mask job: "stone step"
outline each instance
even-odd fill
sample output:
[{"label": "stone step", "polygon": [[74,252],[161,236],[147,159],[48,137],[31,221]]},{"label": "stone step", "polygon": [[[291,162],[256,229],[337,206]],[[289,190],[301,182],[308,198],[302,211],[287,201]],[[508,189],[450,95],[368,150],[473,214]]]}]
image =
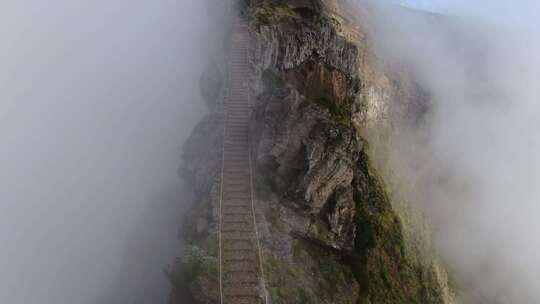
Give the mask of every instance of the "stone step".
[{"label": "stone step", "polygon": [[233,104],[229,105],[228,108],[227,113],[240,113],[242,114],[249,113],[249,110],[245,104],[244,102],[243,104],[239,105]]},{"label": "stone step", "polygon": [[241,166],[228,164],[226,163],[224,167],[224,172],[231,173],[239,172],[242,173],[249,173],[250,170],[248,166]]},{"label": "stone step", "polygon": [[239,173],[226,173],[228,174],[224,174],[224,178],[227,179],[231,178],[234,179],[245,179],[249,180],[251,179],[251,175],[248,173],[249,174]]},{"label": "stone step", "polygon": [[244,95],[240,95],[232,96],[232,100],[231,97],[227,102],[227,107],[230,107],[234,109],[239,108],[237,109],[247,110],[248,98],[247,100],[248,95],[247,93]]},{"label": "stone step", "polygon": [[259,296],[225,296],[223,300],[223,304],[263,304],[263,302],[257,297]]},{"label": "stone step", "polygon": [[233,196],[238,195],[250,195],[251,191],[249,183],[243,186],[245,187],[224,187],[224,193],[227,193],[225,194]]},{"label": "stone step", "polygon": [[245,101],[232,102],[232,101],[226,106],[228,107],[227,112],[228,113],[239,113],[244,114],[249,112],[249,109],[248,109]]},{"label": "stone step", "polygon": [[224,144],[229,145],[236,147],[242,148],[243,149],[248,150],[249,146],[249,143],[247,139],[233,139],[229,138],[225,140]]},{"label": "stone step", "polygon": [[249,187],[251,182],[249,178],[248,180],[247,178],[245,179],[234,179],[224,180],[223,187],[224,185],[224,190],[228,188],[229,187]]},{"label": "stone step", "polygon": [[236,126],[228,124],[224,124],[227,126],[227,132],[232,135],[241,136],[239,135],[248,136],[249,134],[249,121],[247,120],[245,121],[243,121],[244,125],[242,126]]},{"label": "stone step", "polygon": [[250,249],[251,250],[234,250],[224,251],[223,254],[223,259],[226,261],[232,261],[236,262],[249,260],[250,261],[256,262],[257,260],[257,255],[255,251]]},{"label": "stone step", "polygon": [[[223,148],[227,151],[232,152],[236,152],[248,158],[249,156],[248,152],[250,151],[250,145],[249,140],[242,139],[238,139],[226,138],[223,141]],[[241,141],[239,140],[243,140],[243,142]]]},{"label": "stone step", "polygon": [[237,192],[250,192],[251,189],[250,184],[246,183],[248,182],[244,182],[241,184],[232,185],[228,184],[224,184],[224,188],[223,191],[228,193]]},{"label": "stone step", "polygon": [[247,138],[237,137],[231,137],[227,136],[224,142],[226,144],[231,145],[229,144],[241,146],[245,148],[248,148],[249,146],[249,141]]},{"label": "stone step", "polygon": [[225,200],[250,200],[251,198],[251,194],[249,193],[225,193],[223,197],[224,197]]},{"label": "stone step", "polygon": [[242,130],[228,127],[226,130],[226,138],[242,138],[249,139],[249,136],[247,128],[243,128]]},{"label": "stone step", "polygon": [[226,233],[222,233],[222,235],[223,239],[238,240],[247,240],[251,241],[253,240],[254,234],[251,232],[230,232]]},{"label": "stone step", "polygon": [[246,113],[240,113],[228,112],[227,115],[228,119],[237,119],[240,121],[248,121],[249,113],[245,112]]},{"label": "stone step", "polygon": [[243,135],[244,136],[248,136],[249,128],[247,122],[246,122],[245,126],[240,127],[240,126],[231,125],[227,124],[226,127],[227,134],[229,134],[239,136]]},{"label": "stone step", "polygon": [[244,149],[248,149],[248,140],[246,139],[241,138],[239,139],[228,138],[225,140],[225,144],[227,145],[231,145],[241,147]]},{"label": "stone step", "polygon": [[249,160],[249,153],[248,155],[249,149],[245,149],[247,150],[233,151],[225,151],[227,160]]},{"label": "stone step", "polygon": [[229,127],[227,130],[227,134],[233,136],[237,136],[235,137],[241,136],[248,137],[249,133],[249,132],[248,128],[237,128],[229,126]]},{"label": "stone step", "polygon": [[246,153],[246,157],[228,158],[225,161],[225,165],[237,166],[241,166],[249,168],[249,159]]},{"label": "stone step", "polygon": [[246,179],[251,180],[251,171],[249,170],[247,170],[243,172],[236,171],[230,172],[231,171],[225,172],[224,172],[227,178],[240,179]]},{"label": "stone step", "polygon": [[[252,250],[254,249],[252,240],[230,240],[232,239],[226,240],[222,239],[222,246],[224,250]],[[237,225],[235,224],[223,224],[222,227],[224,227],[232,225]]]},{"label": "stone step", "polygon": [[[223,292],[225,297],[246,297],[244,296],[256,297],[258,296],[257,289],[258,285],[254,284],[249,284],[251,285],[246,285],[230,286],[224,287],[224,291]],[[234,301],[236,302],[228,302],[238,304],[239,302]]]},{"label": "stone step", "polygon": [[232,207],[244,207],[248,208],[251,207],[251,201],[247,200],[223,200],[222,203],[223,206],[227,208]]},{"label": "stone step", "polygon": [[228,142],[224,142],[224,147],[226,152],[245,152],[249,151],[249,145],[246,143],[241,144],[237,143],[231,144],[233,143]]},{"label": "stone step", "polygon": [[[228,271],[224,276],[224,281],[227,282],[234,282],[235,284],[242,285],[248,284],[257,285],[259,282],[258,277],[256,272],[250,271],[237,271],[239,272]],[[226,283],[225,285],[231,286],[230,285]]]},{"label": "stone step", "polygon": [[251,212],[249,208],[250,207],[232,207],[230,206],[222,210],[222,214],[225,215],[243,215],[249,212]]},{"label": "stone step", "polygon": [[246,134],[239,134],[231,133],[231,131],[235,131],[230,129],[228,130],[227,130],[225,138],[227,140],[237,140],[235,141],[242,140],[247,141],[249,138],[247,132],[243,132]]},{"label": "stone step", "polygon": [[225,138],[226,140],[237,141],[244,141],[248,142],[249,140],[249,136],[248,138],[247,134],[238,135],[232,134],[228,132],[227,133]]},{"label": "stone step", "polygon": [[[240,146],[240,145],[236,147],[236,148],[232,146],[226,146],[225,149],[225,155],[242,155],[246,157],[246,158],[250,156],[248,155],[249,149],[250,148],[246,145]],[[231,144],[226,144],[229,145]]]},{"label": "stone step", "polygon": [[226,163],[231,162],[242,163],[240,162],[245,163],[248,165],[249,165],[249,155],[246,153],[242,153],[240,154],[233,155],[231,154],[226,155],[225,160]]},{"label": "stone step", "polygon": [[250,225],[244,224],[225,224],[227,225],[222,225],[221,230],[223,232],[251,232],[254,230],[253,229]]},{"label": "stone step", "polygon": [[246,136],[249,131],[249,125],[247,121],[245,123],[244,121],[242,126],[238,125],[235,125],[230,122],[226,124],[227,130],[229,132],[236,134],[246,134]]},{"label": "stone step", "polygon": [[[241,186],[250,187],[251,183],[251,174],[250,170],[249,172],[239,174],[237,173],[227,173],[227,179],[224,179],[224,190],[233,189],[233,191],[235,187],[238,188]],[[226,159],[226,164],[228,161],[228,159]]]},{"label": "stone step", "polygon": [[232,145],[225,143],[228,146],[224,146],[226,155],[244,155],[245,157],[249,157],[248,153],[249,151],[249,146],[247,145]]},{"label": "stone step", "polygon": [[247,98],[246,96],[245,100],[241,100],[237,99],[234,101],[233,102],[237,104],[240,103],[242,104],[238,107],[242,107],[241,108],[229,110],[226,114],[232,113],[237,114],[249,114],[250,112],[250,111],[247,107]]},{"label": "stone step", "polygon": [[249,114],[249,110],[246,106],[242,105],[243,106],[239,106],[236,108],[230,108],[227,112],[227,114]]},{"label": "stone step", "polygon": [[241,128],[239,127],[243,127],[247,129],[248,125],[247,121],[227,121],[227,126],[231,126]]},{"label": "stone step", "polygon": [[[222,222],[225,223],[249,224],[251,219],[250,215],[251,214],[248,213],[241,215],[222,215]],[[236,238],[236,241],[237,240],[249,240],[249,238]],[[230,239],[235,239],[234,237]]]},{"label": "stone step", "polygon": [[244,104],[240,105],[232,105],[228,106],[229,108],[227,112],[228,113],[234,113],[241,114],[245,114],[250,112],[246,105]]},{"label": "stone step", "polygon": [[247,142],[243,144],[234,143],[234,144],[228,142],[224,142],[224,148],[230,151],[236,151],[240,150],[243,151],[247,151],[249,147],[248,143]]},{"label": "stone step", "polygon": [[228,272],[229,271],[234,272],[238,272],[242,271],[247,272],[249,271],[256,272],[258,268],[256,263],[252,261],[248,261],[246,260],[244,261],[234,262],[230,262],[224,263],[224,272]]}]

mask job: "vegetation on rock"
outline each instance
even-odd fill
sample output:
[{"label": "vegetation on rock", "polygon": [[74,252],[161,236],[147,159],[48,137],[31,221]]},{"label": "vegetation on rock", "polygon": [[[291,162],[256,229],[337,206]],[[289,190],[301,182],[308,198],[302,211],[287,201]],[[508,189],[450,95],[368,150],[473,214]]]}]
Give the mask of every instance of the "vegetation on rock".
[{"label": "vegetation on rock", "polygon": [[361,295],[360,303],[443,303],[443,292],[440,283],[432,273],[433,269],[416,264],[407,254],[404,233],[401,220],[392,208],[388,194],[380,177],[373,172],[366,153],[362,153],[358,163],[359,174],[355,180],[355,199],[357,206],[356,222],[357,226],[357,233],[354,252],[349,258],[349,262],[354,273],[364,291]]},{"label": "vegetation on rock", "polygon": [[301,20],[302,16],[297,12],[293,6],[287,3],[273,4],[266,0],[261,3],[256,9],[253,17],[256,21],[257,25],[270,25],[268,24],[279,22],[284,19],[288,19]]}]

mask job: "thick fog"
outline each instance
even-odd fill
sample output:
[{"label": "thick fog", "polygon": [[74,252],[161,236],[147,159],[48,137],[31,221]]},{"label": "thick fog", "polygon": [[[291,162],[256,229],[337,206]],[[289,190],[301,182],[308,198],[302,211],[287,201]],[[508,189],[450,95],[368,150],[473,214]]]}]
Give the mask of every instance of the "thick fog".
[{"label": "thick fog", "polygon": [[44,1],[43,0],[1,1],[0,11],[0,169],[0,303],[20,304],[37,303],[49,304],[78,303],[165,303],[167,288],[162,270],[176,253],[176,235],[183,207],[188,200],[177,175],[183,142],[206,109],[199,92],[199,78],[208,60],[210,44],[208,9],[203,1],[181,0]]},{"label": "thick fog", "polygon": [[539,90],[540,60],[540,22],[537,16],[540,6],[537,1],[482,1],[478,0],[442,1],[422,1],[422,7],[449,16],[437,16],[389,6],[382,7],[377,16],[377,30],[371,33],[388,60],[408,67],[420,85],[430,97],[432,104],[425,121],[400,128],[394,139],[393,153],[388,165],[415,187],[416,202],[427,211],[434,228],[437,245],[457,280],[466,300],[470,303],[540,303],[540,159],[540,95]]}]

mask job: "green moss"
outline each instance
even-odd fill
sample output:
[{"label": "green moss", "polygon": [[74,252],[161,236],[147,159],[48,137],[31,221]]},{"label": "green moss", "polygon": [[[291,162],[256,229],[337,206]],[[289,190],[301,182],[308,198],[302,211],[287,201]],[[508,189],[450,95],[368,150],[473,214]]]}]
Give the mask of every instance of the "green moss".
[{"label": "green moss", "polygon": [[329,110],[330,114],[335,115],[341,115],[343,111],[342,109],[337,106],[335,102],[333,102],[330,98],[323,96],[324,97],[319,97],[314,99],[314,102]]},{"label": "green moss", "polygon": [[263,25],[267,25],[280,22],[284,20],[301,20],[302,16],[298,13],[292,5],[285,3],[277,4],[273,4],[267,1],[263,1],[256,9],[254,14],[252,16],[257,26]]},{"label": "green moss", "polygon": [[269,293],[273,303],[316,303],[320,302],[331,303],[348,303],[343,297],[349,296],[348,289],[354,281],[354,277],[347,266],[342,263],[340,257],[334,253],[302,239],[294,239],[291,245],[291,248],[293,257],[292,261],[281,258],[275,258],[271,256],[265,258],[265,271],[269,286]]},{"label": "green moss", "polygon": [[309,301],[309,296],[305,289],[301,288],[299,288],[298,293],[300,302],[298,303],[308,303]]},{"label": "green moss", "polygon": [[347,104],[341,106],[337,104],[331,99],[325,96],[321,96],[319,97],[313,98],[313,102],[317,104],[323,108],[328,110],[334,120],[338,123],[344,125],[350,125],[351,120],[350,119],[350,114],[347,108],[351,105]]},{"label": "green moss", "polygon": [[292,265],[288,265],[288,263],[270,256],[266,258],[265,263],[265,270],[269,284],[270,296],[273,303],[287,303],[287,299],[295,296],[297,292],[297,288],[294,288],[294,284],[288,283],[286,282],[293,281],[297,281],[299,275],[293,276],[293,271],[290,270]]},{"label": "green moss", "polygon": [[273,303],[277,303],[279,299],[279,293],[277,288],[271,288],[270,291],[270,295],[272,302]]},{"label": "green moss", "polygon": [[459,282],[455,276],[454,272],[451,268],[450,270],[447,266],[446,270],[447,270],[448,285],[451,290],[456,291],[461,289]]},{"label": "green moss", "polygon": [[354,253],[349,262],[356,278],[364,289],[359,303],[441,303],[440,287],[435,276],[426,272],[425,268],[417,264],[407,256],[403,227],[400,219],[392,208],[386,187],[382,180],[371,168],[367,155],[364,151],[360,158],[358,168],[362,173],[355,180],[356,187],[354,197],[356,203],[357,213],[355,218],[357,231]]},{"label": "green moss", "polygon": [[294,239],[292,244],[292,248],[293,256],[296,260],[297,259],[301,258],[301,255],[303,251],[302,245],[300,240]]},{"label": "green moss", "polygon": [[206,255],[203,250],[195,246],[188,246],[184,251],[173,272],[168,272],[167,275],[174,286],[187,286],[198,277],[203,276],[210,278],[216,278],[218,274],[218,263],[215,257]]}]

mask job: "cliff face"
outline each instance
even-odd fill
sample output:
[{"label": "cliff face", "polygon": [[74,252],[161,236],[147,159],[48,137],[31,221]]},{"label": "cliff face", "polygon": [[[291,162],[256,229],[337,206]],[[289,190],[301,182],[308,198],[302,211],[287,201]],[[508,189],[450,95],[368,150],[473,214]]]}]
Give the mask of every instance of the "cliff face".
[{"label": "cliff face", "polygon": [[[365,133],[374,127],[388,128],[391,109],[411,109],[405,81],[384,75],[360,30],[346,19],[338,1],[264,1],[244,2],[241,9],[251,28],[250,92],[254,105],[250,123],[250,138],[252,155],[255,165],[255,192],[257,220],[267,289],[271,303],[451,303],[445,272],[432,257],[424,259],[418,257],[419,250],[403,226],[403,218],[392,207],[389,191],[370,160],[372,152]],[[194,303],[218,303],[217,216],[221,135],[221,96],[218,89],[224,81],[205,75],[202,90],[212,106],[211,114],[201,122],[186,145],[183,171],[193,182],[199,199],[194,204],[182,233],[185,245],[175,267],[169,274],[173,284],[171,303],[187,303],[180,298],[189,296]]]}]

